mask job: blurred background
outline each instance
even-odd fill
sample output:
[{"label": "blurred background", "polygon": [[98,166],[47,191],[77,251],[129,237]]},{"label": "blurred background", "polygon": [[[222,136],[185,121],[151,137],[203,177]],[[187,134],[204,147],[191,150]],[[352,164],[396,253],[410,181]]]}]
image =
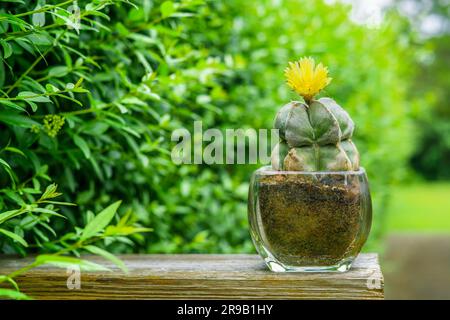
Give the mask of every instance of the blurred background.
[{"label": "blurred background", "polygon": [[449,69],[450,47],[449,35],[450,1],[397,0],[361,1],[343,1],[352,4],[350,16],[358,23],[374,27],[389,23],[390,12],[396,12],[400,17],[407,19],[407,26],[399,32],[409,38],[409,53],[413,61],[412,76],[405,79],[410,84],[406,96],[407,101],[421,104],[417,109],[413,108],[409,110],[413,127],[411,134],[413,146],[405,164],[406,173],[392,186],[383,224],[383,234],[377,242],[381,250],[381,260],[386,282],[386,297],[404,299],[450,299],[450,186],[449,182],[450,166],[449,144],[450,140],[449,121],[450,107],[449,103],[450,85]]},{"label": "blurred background", "polygon": [[[29,32],[20,30],[12,24],[12,36],[5,38],[12,45],[4,44],[4,59],[0,60],[0,87],[6,92],[42,52],[47,52],[45,59],[38,60],[22,86],[45,91],[40,82],[62,87],[83,78],[88,95],[75,94],[82,107],[70,101],[52,104],[45,100],[30,116],[33,122],[3,117],[1,127],[0,145],[20,148],[27,155],[1,154],[20,183],[6,190],[13,176],[0,169],[0,184],[5,195],[0,202],[1,211],[16,209],[23,195],[39,194],[50,181],[57,183],[65,201],[77,203],[78,207],[64,207],[61,212],[69,219],[51,223],[54,234],[39,225],[26,229],[18,222],[10,227],[39,249],[24,248],[13,241],[0,239],[1,253],[45,252],[53,250],[52,240],[86,224],[95,214],[115,200],[122,200],[120,214],[131,212],[133,221],[154,230],[150,234],[122,237],[119,242],[101,244],[109,252],[218,253],[237,253],[254,252],[247,226],[247,192],[250,175],[257,165],[175,165],[170,157],[172,131],[181,127],[193,131],[193,120],[203,120],[203,128],[271,128],[276,111],[285,103],[297,97],[284,85],[283,70],[289,62],[309,55],[328,66],[333,81],[321,95],[332,97],[349,112],[356,124],[354,139],[369,177],[373,199],[374,218],[372,230],[364,251],[380,253],[388,298],[450,298],[450,24],[450,0],[268,0],[252,1],[230,0],[133,1],[135,8],[123,1],[80,0],[81,16],[88,16],[79,34],[59,21],[64,13],[25,17],[37,27]],[[35,4],[18,1],[7,4],[3,1],[0,11],[17,13],[34,10]],[[43,124],[40,130],[29,130],[46,116],[56,114],[65,119],[65,124],[55,129]],[[8,30],[8,24],[1,22],[0,34]],[[44,17],[49,26],[39,29]],[[57,39],[61,44],[50,50]],[[92,14],[94,3],[99,9]]]}]

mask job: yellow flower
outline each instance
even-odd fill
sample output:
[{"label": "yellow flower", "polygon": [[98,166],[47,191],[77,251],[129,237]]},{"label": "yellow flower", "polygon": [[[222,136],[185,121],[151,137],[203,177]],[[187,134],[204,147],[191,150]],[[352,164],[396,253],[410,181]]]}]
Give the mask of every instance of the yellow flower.
[{"label": "yellow flower", "polygon": [[316,66],[313,58],[305,57],[295,62],[289,62],[289,66],[285,70],[285,75],[287,82],[287,84],[307,101],[309,101],[325,87],[329,84],[332,79],[328,77],[328,69],[320,63]]}]

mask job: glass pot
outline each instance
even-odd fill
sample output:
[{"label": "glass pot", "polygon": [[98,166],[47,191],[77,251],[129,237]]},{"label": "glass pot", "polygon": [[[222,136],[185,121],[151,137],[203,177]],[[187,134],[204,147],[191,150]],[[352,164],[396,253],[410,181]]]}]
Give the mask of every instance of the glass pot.
[{"label": "glass pot", "polygon": [[294,271],[307,272],[338,271],[343,272],[349,270],[353,261],[360,251],[369,234],[372,216],[371,201],[367,177],[364,168],[357,171],[317,172],[274,171],[269,165],[256,170],[253,174],[249,190],[248,205],[248,215],[252,239],[257,250],[271,271],[279,272]]}]

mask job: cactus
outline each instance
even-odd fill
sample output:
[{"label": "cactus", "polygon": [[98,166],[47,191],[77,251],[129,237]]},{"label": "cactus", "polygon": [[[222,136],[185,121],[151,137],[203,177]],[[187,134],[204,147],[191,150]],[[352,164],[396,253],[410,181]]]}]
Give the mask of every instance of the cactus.
[{"label": "cactus", "polygon": [[290,63],[285,72],[288,85],[304,98],[304,102],[294,101],[287,104],[280,109],[275,118],[274,127],[279,130],[280,140],[272,152],[272,166],[273,170],[297,171],[344,171],[359,170],[359,154],[355,145],[351,140],[354,129],[354,124],[348,113],[331,98],[321,98],[315,101],[314,96],[332,80],[328,76],[328,70],[319,63],[316,67],[313,58],[304,58],[294,63]]}]

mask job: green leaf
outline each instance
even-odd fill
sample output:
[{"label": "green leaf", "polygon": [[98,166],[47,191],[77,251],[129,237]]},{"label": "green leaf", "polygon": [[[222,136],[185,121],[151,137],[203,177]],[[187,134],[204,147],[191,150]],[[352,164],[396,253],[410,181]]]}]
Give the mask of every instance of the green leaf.
[{"label": "green leaf", "polygon": [[129,209],[124,216],[120,218],[119,223],[118,222],[117,227],[120,227],[125,226],[130,219],[132,215],[133,211],[130,209]]},{"label": "green leaf", "polygon": [[4,59],[0,59],[0,88],[2,88],[5,83],[5,70],[3,60]]},{"label": "green leaf", "polygon": [[36,112],[38,108],[38,106],[33,102],[29,100],[26,100],[26,104],[27,102],[28,106],[29,104],[33,112]]},{"label": "green leaf", "polygon": [[39,126],[41,125],[37,122],[26,116],[21,115],[17,113],[14,113],[10,111],[3,110],[1,111],[0,112],[0,122],[1,122],[14,126],[18,126],[28,128],[30,128],[34,125]]},{"label": "green leaf", "polygon": [[11,180],[13,187],[15,187],[16,179],[16,177],[12,169],[8,163],[4,160],[0,158],[0,164],[5,170],[8,174]]},{"label": "green leaf", "polygon": [[[22,79],[22,84],[25,88],[26,87],[30,89],[27,91],[32,91],[41,94],[46,93],[46,90],[44,86],[35,80],[29,77],[26,77],[23,81]],[[31,90],[32,89],[34,90]]]},{"label": "green leaf", "polygon": [[[151,1],[143,1],[143,6],[144,18],[146,22],[147,22],[150,15],[151,10],[153,6],[153,2]],[[123,28],[128,31],[128,29],[127,29],[122,25]]]},{"label": "green leaf", "polygon": [[58,205],[71,206],[77,206],[77,204],[73,203],[57,201],[53,201],[45,200],[41,202],[45,203]]},{"label": "green leaf", "polygon": [[121,103],[126,104],[133,104],[143,106],[147,106],[147,103],[146,103],[140,99],[136,97],[134,97],[130,96],[132,97],[127,97],[121,100]]},{"label": "green leaf", "polygon": [[106,208],[99,213],[84,229],[80,239],[82,241],[92,237],[102,230],[110,223],[114,216],[117,210],[121,203],[121,201],[117,201]]},{"label": "green leaf", "polygon": [[124,236],[137,233],[150,232],[154,230],[151,228],[138,227],[130,226],[121,226],[117,225],[119,226],[108,226],[105,231],[105,236],[115,236],[120,235]]},{"label": "green leaf", "polygon": [[14,217],[22,214],[27,212],[28,211],[20,210],[9,210],[11,211],[7,211],[0,214],[0,224],[1,224],[8,220],[13,218]]},{"label": "green leaf", "polygon": [[91,157],[89,160],[95,172],[100,180],[102,181],[104,180],[104,176],[100,168],[98,163],[97,162],[94,157]]},{"label": "green leaf", "polygon": [[192,17],[196,15],[195,14],[188,12],[179,12],[171,14],[171,17],[180,18]]},{"label": "green leaf", "polygon": [[[29,27],[29,24],[20,18],[16,17],[13,15],[4,13],[0,13],[0,18],[2,18],[1,20],[9,23],[10,24],[17,26],[18,26],[23,32],[28,25]],[[7,1],[10,2],[19,2],[17,1]]]},{"label": "green leaf", "polygon": [[5,59],[9,58],[12,54],[12,47],[7,41],[1,40],[0,41],[0,45],[2,46],[3,50],[3,55],[4,59]]},{"label": "green leaf", "polygon": [[44,222],[39,222],[39,224],[47,230],[55,237],[57,237],[57,234],[53,228],[48,224]]},{"label": "green leaf", "polygon": [[63,77],[67,75],[69,71],[69,68],[66,66],[56,66],[49,69],[48,77]]},{"label": "green leaf", "polygon": [[14,38],[14,42],[15,42],[21,47],[32,55],[35,55],[36,53],[36,48],[29,39],[25,38]]},{"label": "green leaf", "polygon": [[128,274],[128,270],[123,261],[114,255],[110,253],[105,250],[95,246],[90,245],[85,247],[86,250],[92,253],[103,257],[108,260],[112,262],[124,272]]},{"label": "green leaf", "polygon": [[107,131],[109,129],[109,125],[107,123],[99,122],[92,122],[94,123],[90,123],[85,126],[82,127],[82,130],[83,134],[87,135],[91,135],[96,136],[100,135]]},{"label": "green leaf", "polygon": [[[41,27],[45,25],[45,12],[39,12],[32,15],[32,23],[34,26]],[[38,4],[35,8],[36,11],[42,7]]]},{"label": "green leaf", "polygon": [[51,101],[47,96],[43,96],[37,93],[36,93],[29,91],[21,91],[17,96],[17,98],[22,99],[28,102],[28,101],[39,102],[51,102]]},{"label": "green leaf", "polygon": [[74,135],[73,138],[75,144],[80,148],[84,155],[86,159],[88,159],[92,156],[91,155],[90,149],[86,141],[81,137],[77,135]]},{"label": "green leaf", "polygon": [[18,242],[25,247],[28,247],[28,245],[26,241],[23,238],[16,234],[7,230],[0,228],[0,233],[2,233],[12,239]]},{"label": "green leaf", "polygon": [[50,215],[59,217],[64,219],[68,219],[66,217],[58,213],[53,210],[48,209],[44,208],[34,208],[30,211],[35,212],[42,213],[46,213]]},{"label": "green leaf", "polygon": [[9,164],[4,160],[0,158],[0,163],[5,169],[10,170],[11,170],[11,168]]},{"label": "green leaf", "polygon": [[81,106],[83,106],[83,104],[79,101],[71,97],[61,94],[56,94],[54,95],[71,101]]},{"label": "green leaf", "polygon": [[12,147],[7,147],[2,150],[7,151],[19,154],[23,156],[24,157],[26,157],[26,155],[19,149]]},{"label": "green leaf", "polygon": [[[49,238],[40,230],[34,225],[32,229],[35,234],[42,240],[45,242],[49,242]],[[39,223],[39,221],[36,221],[36,223]],[[37,238],[36,241],[38,241]]]},{"label": "green leaf", "polygon": [[21,206],[25,206],[26,205],[22,198],[20,197],[18,193],[10,189],[5,189],[7,190],[3,190],[3,193],[8,197],[19,205]]},{"label": "green leaf", "polygon": [[82,270],[89,271],[110,271],[110,269],[100,265],[96,263],[91,262],[87,260],[76,258],[64,256],[50,255],[43,254],[36,257],[35,262],[39,265],[48,264],[63,268],[68,268],[75,266],[79,266]]},{"label": "green leaf", "polygon": [[171,1],[166,1],[161,4],[160,9],[161,13],[164,18],[168,17],[173,13],[177,10],[176,9],[173,2]]},{"label": "green leaf", "polygon": [[123,105],[119,103],[114,103],[115,107],[116,105],[122,114],[129,112],[128,111],[128,109]]},{"label": "green leaf", "polygon": [[86,89],[80,87],[76,87],[72,90],[71,90],[72,92],[79,93],[90,93],[90,91]]},{"label": "green leaf", "polygon": [[0,275],[0,283],[6,281],[10,283],[14,288],[15,290],[19,291],[19,287],[17,283],[16,282],[15,280],[10,277],[5,275]]},{"label": "green leaf", "polygon": [[13,102],[8,100],[0,99],[0,104],[2,104],[15,109],[22,111],[26,111],[27,110],[23,107]]},{"label": "green leaf", "polygon": [[60,91],[57,87],[53,85],[48,83],[48,84],[45,85],[45,89],[48,91],[46,92],[55,93],[59,91]]},{"label": "green leaf", "polygon": [[27,295],[15,290],[9,289],[0,288],[0,297],[5,297],[10,299],[21,300],[30,300],[30,296],[29,298]]}]

